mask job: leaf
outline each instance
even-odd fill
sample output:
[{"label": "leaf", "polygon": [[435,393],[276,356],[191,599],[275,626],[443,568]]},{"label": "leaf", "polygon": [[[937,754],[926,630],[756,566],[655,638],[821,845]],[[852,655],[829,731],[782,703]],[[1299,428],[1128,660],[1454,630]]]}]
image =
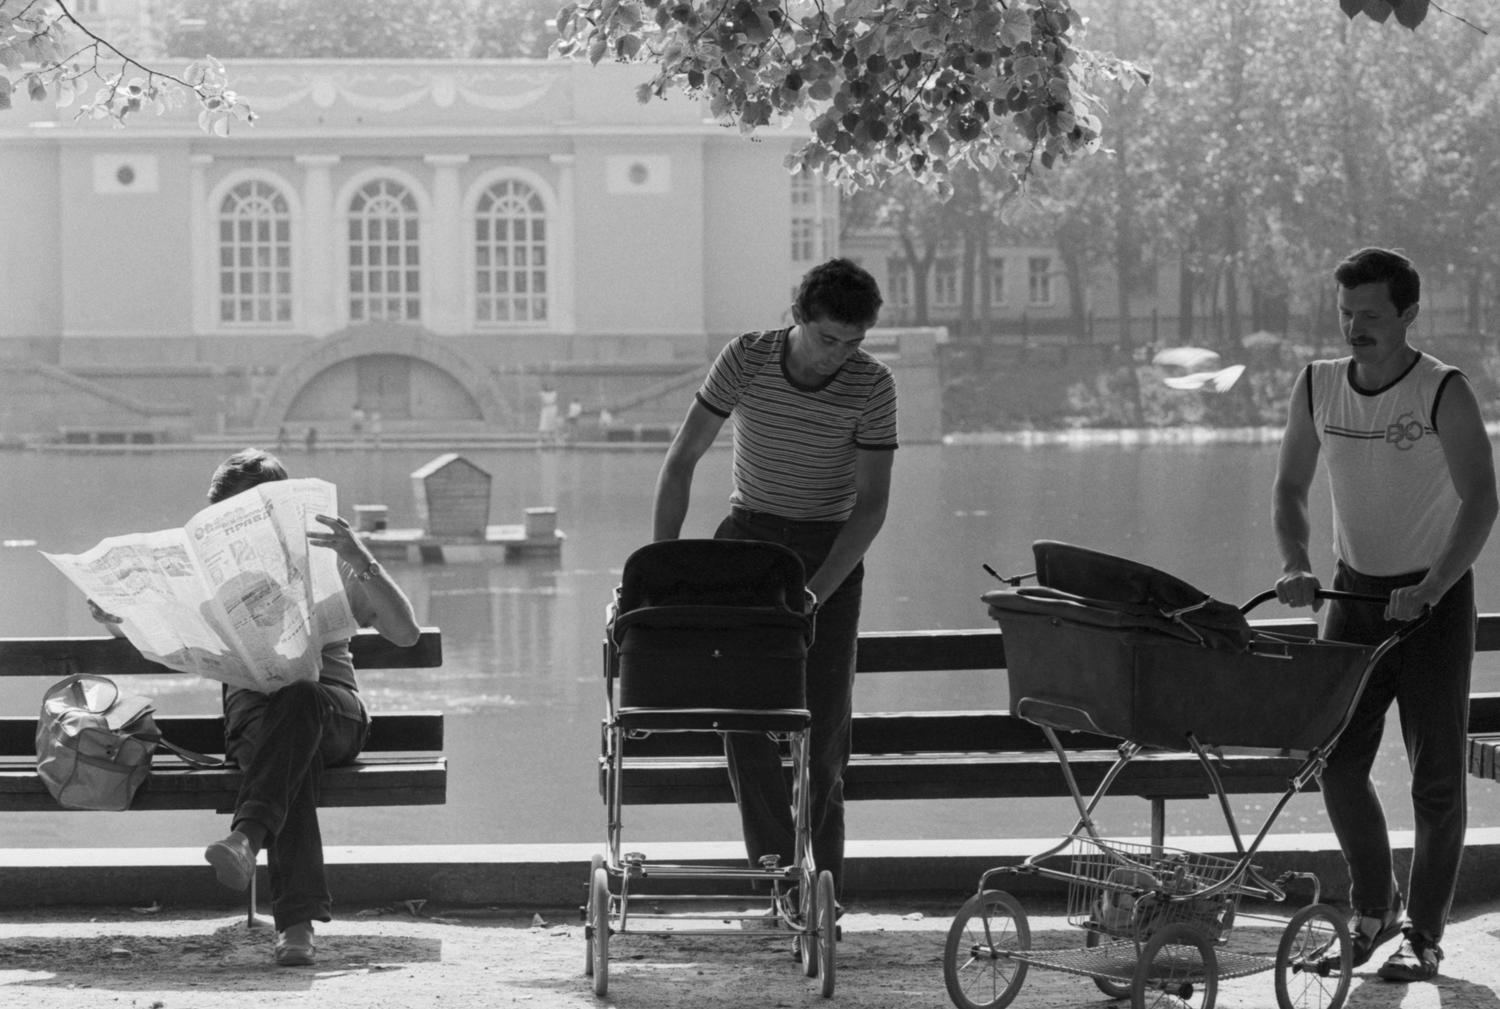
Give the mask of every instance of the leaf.
[{"label": "leaf", "polygon": [[1029,42],[1032,38],[1032,23],[1030,13],[1024,9],[1014,7],[1004,11],[1001,18],[1000,41],[1005,47],[1013,49],[1022,42]]},{"label": "leaf", "polygon": [[1340,0],[1340,6],[1342,10],[1348,18],[1352,19],[1363,11],[1365,0]]},{"label": "leaf", "polygon": [[1427,15],[1431,0],[1401,0],[1395,9],[1395,15],[1399,24],[1414,31],[1421,24]]},{"label": "leaf", "polygon": [[1364,11],[1367,16],[1379,23],[1384,23],[1392,13],[1392,5],[1390,0],[1365,0]]}]

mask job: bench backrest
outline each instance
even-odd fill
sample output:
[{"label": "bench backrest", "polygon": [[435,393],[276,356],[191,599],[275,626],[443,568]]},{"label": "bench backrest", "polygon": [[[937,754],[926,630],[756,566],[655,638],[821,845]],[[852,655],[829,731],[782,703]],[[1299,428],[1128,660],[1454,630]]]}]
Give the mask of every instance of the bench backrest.
[{"label": "bench backrest", "polygon": [[[86,673],[111,677],[187,675],[144,659],[130,642],[108,636],[90,637],[0,638],[0,676],[31,676],[59,679],[72,673]],[[360,630],[350,641],[356,669],[438,668],[442,663],[442,636],[437,628],[423,628],[417,643],[406,647],[395,645],[372,630]],[[443,715],[438,711],[376,713],[366,752],[435,752],[443,750]],[[178,745],[204,753],[221,754],[224,748],[223,716],[213,715],[160,715],[155,718],[165,737]],[[28,756],[35,753],[36,712],[0,716],[0,757]]]}]

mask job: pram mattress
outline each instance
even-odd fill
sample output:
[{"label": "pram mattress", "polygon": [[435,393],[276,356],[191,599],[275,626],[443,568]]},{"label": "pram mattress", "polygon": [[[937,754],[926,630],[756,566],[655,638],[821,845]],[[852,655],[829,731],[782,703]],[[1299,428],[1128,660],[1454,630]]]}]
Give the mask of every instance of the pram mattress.
[{"label": "pram mattress", "polygon": [[1011,710],[1053,728],[1098,732],[1153,747],[1186,750],[1189,732],[1203,745],[1308,751],[1329,741],[1353,701],[1371,651],[1363,646],[1255,633],[1244,651],[1232,651],[1185,639],[1181,628],[1168,621],[1052,590],[1040,596],[1021,590],[989,592],[984,598],[1003,631]]}]

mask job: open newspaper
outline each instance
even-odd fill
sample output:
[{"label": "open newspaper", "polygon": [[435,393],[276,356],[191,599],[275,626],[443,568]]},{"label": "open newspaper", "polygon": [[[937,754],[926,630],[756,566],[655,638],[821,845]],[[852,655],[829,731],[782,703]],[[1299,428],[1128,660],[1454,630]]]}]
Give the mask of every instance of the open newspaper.
[{"label": "open newspaper", "polygon": [[325,480],[305,478],[264,483],[202,510],[182,528],[106,538],[86,553],[43,555],[102,609],[122,618],[121,630],[144,656],[168,667],[268,694],[299,679],[317,679],[323,644],[350,636],[358,629],[344,593],[335,552],[308,544],[307,530],[324,528],[312,516],[337,514],[336,487]]}]

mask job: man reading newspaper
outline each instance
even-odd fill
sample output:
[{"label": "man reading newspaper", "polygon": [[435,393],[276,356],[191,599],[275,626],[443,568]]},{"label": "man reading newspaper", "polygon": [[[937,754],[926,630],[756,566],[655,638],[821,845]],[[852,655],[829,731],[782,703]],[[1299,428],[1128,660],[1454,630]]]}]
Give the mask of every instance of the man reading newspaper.
[{"label": "man reading newspaper", "polygon": [[337,512],[333,485],[320,480],[289,480],[280,460],[259,449],[246,449],[220,464],[210,483],[208,507],[182,529],[106,540],[84,555],[48,557],[87,593],[95,616],[156,661],[225,682],[226,756],[245,771],[228,836],[207,846],[205,855],[221,883],[239,891],[249,887],[259,850],[266,849],[277,938],[274,960],[284,966],[314,963],[313,921],[330,921],[332,904],[324,869],[317,805],[321,768],[352,761],[362,748],[370,724],[355,679],[348,639],[358,625],[371,626],[397,645],[412,645],[421,634],[409,601]]}]

